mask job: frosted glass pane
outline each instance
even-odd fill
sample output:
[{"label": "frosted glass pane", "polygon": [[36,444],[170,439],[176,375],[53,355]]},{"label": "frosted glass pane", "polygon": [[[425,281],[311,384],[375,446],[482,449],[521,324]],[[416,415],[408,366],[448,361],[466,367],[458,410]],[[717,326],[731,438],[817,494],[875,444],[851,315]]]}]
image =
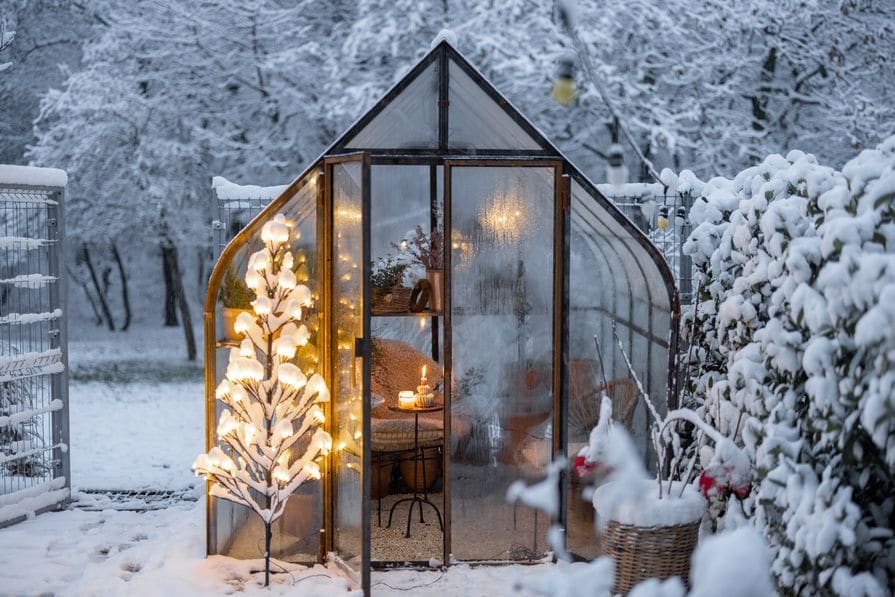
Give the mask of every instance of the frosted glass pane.
[{"label": "frosted glass pane", "polygon": [[451,297],[453,372],[451,498],[453,556],[463,560],[530,560],[542,557],[546,548],[545,532],[550,520],[541,513],[523,505],[515,506],[506,503],[507,486],[519,478],[530,482],[540,478],[551,457],[553,405],[552,384],[553,255],[554,187],[552,168],[456,168],[452,171],[452,262]]},{"label": "frosted glass pane", "polygon": [[438,61],[431,64],[418,76],[371,121],[346,144],[346,148],[387,148],[391,149],[412,148],[433,148],[438,146]]},{"label": "frosted glass pane", "polygon": [[449,113],[448,122],[449,128],[448,145],[453,148],[506,149],[519,149],[536,150],[544,148],[530,136],[507,113],[500,105],[479,87],[453,60],[449,63]]},{"label": "frosted glass pane", "polygon": [[[319,553],[319,530],[322,525],[322,502],[323,484],[319,482],[307,482],[288,501],[283,515],[272,527],[272,557],[291,562],[315,562]],[[246,508],[221,499],[212,498],[211,509],[212,540],[209,549],[209,554],[219,554],[242,559],[255,559],[263,557],[264,529],[257,515]],[[300,188],[278,211],[294,221],[296,233],[291,246],[298,265],[297,278],[309,287],[315,297],[319,297],[316,203],[318,186],[312,180]],[[318,323],[316,312],[305,321],[312,337],[301,354],[303,370],[309,375],[318,370],[319,354],[317,347]],[[233,256],[229,264],[240,277],[244,275],[249,255],[263,246],[258,232]],[[220,382],[226,370],[229,348],[216,351],[216,374]],[[251,220],[261,209],[253,207],[243,214],[245,223]],[[216,405],[216,420],[224,406],[219,401]],[[222,329],[222,321],[219,314],[216,327]]]},{"label": "frosted glass pane", "polygon": [[335,327],[333,363],[335,367],[332,410],[335,478],[333,499],[334,531],[334,551],[355,573],[360,574],[362,562],[362,509],[363,497],[361,473],[363,466],[363,390],[362,359],[355,357],[355,339],[363,336],[362,272],[363,250],[361,164],[357,162],[333,165],[333,320]]}]

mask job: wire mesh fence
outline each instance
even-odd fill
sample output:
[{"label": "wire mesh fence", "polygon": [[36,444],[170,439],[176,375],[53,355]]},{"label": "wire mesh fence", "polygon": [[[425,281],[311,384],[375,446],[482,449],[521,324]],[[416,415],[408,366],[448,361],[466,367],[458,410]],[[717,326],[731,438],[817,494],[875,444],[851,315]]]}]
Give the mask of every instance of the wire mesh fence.
[{"label": "wire mesh fence", "polygon": [[64,281],[60,271],[62,244],[62,188],[0,184],[0,527],[15,522],[26,514],[50,507],[68,498],[70,485],[68,447],[67,350]]},{"label": "wire mesh fence", "polygon": [[[614,188],[602,184],[599,189],[609,196],[615,204],[656,246],[666,259],[673,273],[680,295],[682,305],[691,304],[693,291],[692,265],[690,257],[683,253],[683,245],[691,231],[688,215],[694,199],[690,195],[664,194],[661,185],[635,183]],[[630,193],[633,188],[638,193]]]}]

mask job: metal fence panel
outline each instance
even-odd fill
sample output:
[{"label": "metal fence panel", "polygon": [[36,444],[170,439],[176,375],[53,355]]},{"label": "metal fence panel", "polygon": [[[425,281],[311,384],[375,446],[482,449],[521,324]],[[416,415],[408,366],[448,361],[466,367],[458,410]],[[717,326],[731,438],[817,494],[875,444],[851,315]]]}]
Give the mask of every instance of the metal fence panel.
[{"label": "metal fence panel", "polygon": [[65,283],[62,254],[63,224],[63,188],[0,184],[0,528],[21,520],[28,514],[54,508],[70,497],[69,416],[67,365],[67,317]]}]

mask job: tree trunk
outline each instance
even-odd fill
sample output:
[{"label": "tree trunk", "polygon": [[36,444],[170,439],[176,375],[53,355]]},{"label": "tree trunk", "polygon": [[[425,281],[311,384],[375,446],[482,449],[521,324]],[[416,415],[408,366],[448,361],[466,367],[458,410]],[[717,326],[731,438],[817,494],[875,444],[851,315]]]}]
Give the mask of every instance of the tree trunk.
[{"label": "tree trunk", "polygon": [[88,269],[94,288],[96,291],[102,314],[105,320],[106,325],[110,331],[114,331],[114,321],[104,293],[99,281],[96,271],[91,261],[89,249],[87,244],[83,243],[81,247],[81,252]]},{"label": "tree trunk", "polygon": [[103,323],[103,320],[95,300],[90,291],[87,282],[76,275],[74,271],[67,265],[66,268],[70,278],[76,281],[83,291],[88,300],[88,304],[90,305],[95,318],[95,324],[100,327]]},{"label": "tree trunk", "polygon": [[121,331],[126,331],[131,323],[132,313],[131,306],[129,301],[128,282],[122,259],[115,243],[112,242],[111,249],[113,257],[117,265],[119,275],[121,282],[121,293],[124,311],[124,321],[119,329]]},{"label": "tree trunk", "polygon": [[265,522],[265,580],[264,585],[265,587],[269,586],[270,564],[270,550],[272,534],[270,522]]},{"label": "tree trunk", "polygon": [[164,326],[169,327],[173,327],[178,325],[177,316],[177,302],[175,289],[174,276],[171,266],[172,262],[176,264],[176,257],[172,260],[170,254],[172,251],[176,252],[176,248],[172,245],[162,244],[161,248],[162,252],[163,268],[165,292],[164,319]]},{"label": "tree trunk", "polygon": [[166,257],[166,262],[165,269],[170,272],[174,296],[175,305],[179,308],[189,361],[195,361],[197,357],[197,350],[188,302],[184,289],[182,273],[179,268],[177,248],[172,243],[162,247],[163,253]]}]

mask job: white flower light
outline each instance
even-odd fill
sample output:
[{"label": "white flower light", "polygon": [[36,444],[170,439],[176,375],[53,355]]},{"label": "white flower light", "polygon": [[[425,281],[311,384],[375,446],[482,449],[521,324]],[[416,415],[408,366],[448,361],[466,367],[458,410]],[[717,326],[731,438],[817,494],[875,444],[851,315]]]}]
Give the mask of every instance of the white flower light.
[{"label": "white flower light", "polygon": [[272,301],[269,297],[265,296],[258,296],[256,300],[251,303],[255,312],[260,316],[263,316],[271,314],[273,305]]},{"label": "white flower light", "polygon": [[301,325],[298,329],[295,335],[295,342],[300,346],[305,346],[308,342],[310,337],[310,333],[305,325]]},{"label": "white flower light", "polygon": [[288,242],[289,238],[289,228],[283,221],[279,221],[275,220],[266,222],[262,227],[261,234],[262,240],[266,243],[280,244]]},{"label": "white flower light", "polygon": [[264,249],[251,254],[248,264],[248,269],[258,272],[265,270],[268,266],[268,254]]},{"label": "white flower light", "polygon": [[282,264],[283,268],[291,270],[294,264],[294,259],[292,254],[289,250],[284,253]]},{"label": "white flower light", "polygon": [[296,350],[296,341],[292,336],[286,335],[281,335],[275,342],[274,351],[277,356],[287,359],[291,359],[295,356]]},{"label": "white flower light", "polygon": [[307,286],[303,285],[298,285],[291,294],[292,298],[296,299],[300,305],[305,306],[311,306],[312,295],[310,290]]},{"label": "white flower light", "polygon": [[240,385],[233,385],[231,392],[231,397],[233,402],[237,403],[248,399],[248,394],[244,387]]},{"label": "white flower light", "polygon": [[321,472],[319,466],[314,462],[312,461],[305,464],[304,470],[309,478],[314,479],[321,479]]},{"label": "white flower light", "polygon": [[250,339],[246,338],[241,342],[240,347],[240,356],[244,358],[255,358],[255,349],[253,344]]},{"label": "white flower light", "polygon": [[296,389],[301,389],[307,382],[307,378],[303,372],[296,366],[290,363],[281,363],[277,370],[277,378],[282,382]]},{"label": "white flower light", "polygon": [[330,398],[330,395],[324,379],[316,372],[307,383],[307,391],[318,395],[317,400],[321,402],[328,402]]},{"label": "white flower light", "polygon": [[307,411],[307,416],[314,422],[319,425],[325,423],[325,415],[323,411],[319,406],[315,404]]},{"label": "white flower light", "polygon": [[222,400],[232,393],[232,387],[230,383],[227,379],[223,379],[216,389],[215,395],[217,400]]},{"label": "white flower light", "polygon": [[234,324],[234,330],[240,334],[246,334],[256,323],[255,317],[253,314],[244,311],[237,316],[237,320]]},{"label": "white flower light", "polygon": [[277,283],[280,287],[289,290],[296,288],[297,284],[296,276],[290,269],[284,268],[279,271]]},{"label": "white flower light", "polygon": [[258,293],[259,290],[263,288],[264,283],[264,279],[256,270],[250,269],[246,272],[245,280],[247,287]]},{"label": "white flower light", "polygon": [[274,470],[272,475],[274,479],[280,483],[284,484],[289,482],[290,478],[288,470],[281,466],[277,466]]}]

